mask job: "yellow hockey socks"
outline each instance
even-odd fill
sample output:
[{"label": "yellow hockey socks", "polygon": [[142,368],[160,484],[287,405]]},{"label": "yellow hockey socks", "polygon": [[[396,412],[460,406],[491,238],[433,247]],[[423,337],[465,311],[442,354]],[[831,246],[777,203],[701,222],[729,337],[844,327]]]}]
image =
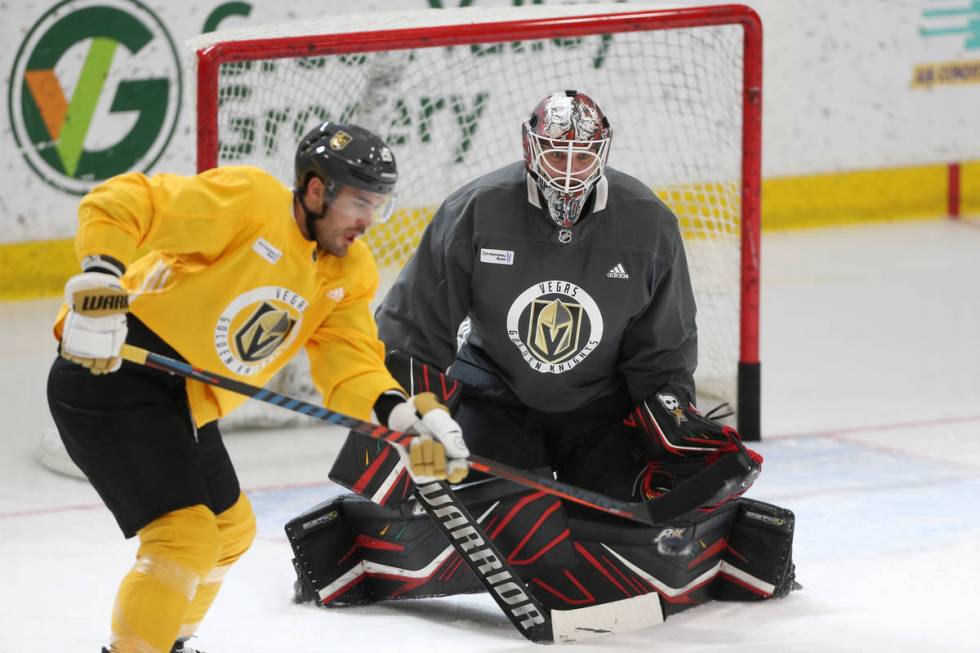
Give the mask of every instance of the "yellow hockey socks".
[{"label": "yellow hockey socks", "polygon": [[122,653],[168,653],[177,637],[189,604],[196,595],[201,580],[216,565],[221,549],[218,523],[214,514],[205,506],[197,505],[169,513],[153,521],[138,532],[140,544],[135,565],[123,580],[118,591],[112,619],[111,651]]},{"label": "yellow hockey socks", "polygon": [[224,577],[231,565],[245,553],[253,541],[256,532],[255,519],[250,503],[245,495],[241,494],[234,506],[217,515],[218,535],[221,548],[216,564],[202,579],[192,600],[185,613],[177,639],[186,639],[192,636],[217,595]]}]

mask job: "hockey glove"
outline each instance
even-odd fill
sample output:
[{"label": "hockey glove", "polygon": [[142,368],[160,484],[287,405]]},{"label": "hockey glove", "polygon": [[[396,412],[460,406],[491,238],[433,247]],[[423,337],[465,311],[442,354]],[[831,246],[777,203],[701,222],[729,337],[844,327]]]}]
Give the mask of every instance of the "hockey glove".
[{"label": "hockey glove", "polygon": [[103,272],[84,272],[70,278],[65,287],[65,301],[69,308],[63,329],[61,344],[61,355],[68,360],[88,368],[90,372],[97,375],[116,371],[120,368],[122,361],[120,353],[127,334],[128,294],[116,276]]},{"label": "hockey glove", "polygon": [[443,405],[439,403],[434,394],[426,392],[411,397],[393,408],[388,418],[388,427],[396,430],[418,434],[409,447],[410,465],[413,478],[422,483],[438,480],[447,480],[452,483],[459,483],[468,473],[467,459],[469,451],[464,442],[461,429]]},{"label": "hockey glove", "polygon": [[735,449],[734,440],[740,439],[735,429],[721,424],[701,414],[690,400],[684,390],[671,384],[667,384],[644,401],[639,408],[639,416],[648,440],[645,447],[649,456],[656,459],[662,457],[665,453],[683,456],[698,456],[719,452],[728,452]]},{"label": "hockey glove", "polygon": [[[672,384],[668,384],[644,401],[634,412],[635,421],[641,426],[644,434],[644,449],[650,460],[640,478],[640,488],[645,499],[655,498],[694,477],[723,456],[743,449],[756,466],[762,464],[762,456],[741,446],[739,434],[733,428],[714,421],[711,417],[718,408],[703,416],[688,398],[684,390]],[[726,495],[717,497],[716,505],[721,505],[742,493],[751,485],[751,481],[746,485],[736,487]]]}]

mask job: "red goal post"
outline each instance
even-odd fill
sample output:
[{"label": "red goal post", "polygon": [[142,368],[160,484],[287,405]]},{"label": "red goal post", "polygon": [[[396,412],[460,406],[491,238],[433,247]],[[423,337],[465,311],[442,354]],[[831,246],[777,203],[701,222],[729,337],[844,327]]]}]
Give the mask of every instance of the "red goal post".
[{"label": "red goal post", "polygon": [[[698,303],[701,352],[698,380],[699,392],[735,405],[740,434],[751,441],[760,437],[759,325],[762,26],[757,13],[743,5],[664,7],[616,4],[384,12],[212,33],[187,42],[193,53],[197,87],[197,169],[245,162],[268,168],[289,184],[293,138],[323,118],[350,120],[374,128],[393,145],[402,175],[395,226],[374,227],[366,238],[383,268],[391,267],[388,282],[407,259],[438,202],[453,186],[520,157],[520,123],[541,96],[559,88],[577,88],[593,96],[611,119],[614,133],[609,164],[646,181],[679,216],[687,246]],[[434,154],[434,141],[447,140],[458,139],[442,159]],[[313,90],[322,91],[322,99],[304,105]],[[418,168],[425,173],[415,182],[405,176]],[[494,57],[509,62],[492,70]]]}]

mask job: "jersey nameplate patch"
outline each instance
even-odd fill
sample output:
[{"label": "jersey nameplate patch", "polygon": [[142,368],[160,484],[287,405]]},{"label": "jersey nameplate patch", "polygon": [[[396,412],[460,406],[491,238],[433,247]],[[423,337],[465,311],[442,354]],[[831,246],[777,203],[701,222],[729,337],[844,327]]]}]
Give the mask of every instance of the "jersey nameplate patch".
[{"label": "jersey nameplate patch", "polygon": [[514,252],[511,250],[505,250],[481,248],[480,255],[481,262],[486,263],[506,265],[513,265],[514,259]]},{"label": "jersey nameplate patch", "polygon": [[253,245],[252,249],[263,258],[272,264],[276,264],[282,255],[282,252],[263,238],[259,238]]}]

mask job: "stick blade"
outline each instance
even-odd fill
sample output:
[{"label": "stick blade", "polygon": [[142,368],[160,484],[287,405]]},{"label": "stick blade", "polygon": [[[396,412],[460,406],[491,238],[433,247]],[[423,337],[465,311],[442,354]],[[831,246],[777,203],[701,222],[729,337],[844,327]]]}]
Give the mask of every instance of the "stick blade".
[{"label": "stick blade", "polygon": [[568,610],[556,610],[551,611],[553,636],[556,643],[567,643],[604,635],[630,632],[643,629],[660,624],[664,621],[659,595],[656,591],[647,594],[598,605]]}]

